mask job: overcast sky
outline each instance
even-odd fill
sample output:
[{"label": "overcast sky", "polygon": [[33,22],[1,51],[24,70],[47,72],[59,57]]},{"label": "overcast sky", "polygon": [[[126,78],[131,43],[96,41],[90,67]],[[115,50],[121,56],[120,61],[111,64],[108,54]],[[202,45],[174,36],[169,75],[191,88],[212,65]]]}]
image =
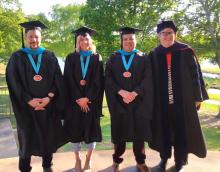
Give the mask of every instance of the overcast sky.
[{"label": "overcast sky", "polygon": [[86,0],[35,0],[37,1],[29,0],[20,0],[18,1],[22,4],[22,8],[24,12],[26,15],[33,14],[43,13],[47,15],[51,10],[52,6],[58,4],[65,6],[69,4],[81,4],[86,2]]}]

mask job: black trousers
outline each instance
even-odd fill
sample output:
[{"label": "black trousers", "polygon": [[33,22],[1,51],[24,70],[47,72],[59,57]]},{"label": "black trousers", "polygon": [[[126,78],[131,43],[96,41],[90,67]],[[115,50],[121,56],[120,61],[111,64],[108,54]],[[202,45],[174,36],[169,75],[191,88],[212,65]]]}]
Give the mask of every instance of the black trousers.
[{"label": "black trousers", "polygon": [[[30,172],[32,168],[30,164],[31,162],[31,155],[30,157],[24,158],[19,157],[19,170],[22,172]],[[49,155],[43,156],[42,159],[42,167],[45,169],[50,168],[52,165],[52,161],[53,155],[51,154]]]},{"label": "black trousers", "polygon": [[[133,150],[136,162],[139,164],[141,164],[145,163],[146,156],[145,153],[145,147],[144,142],[140,141],[134,141],[133,144]],[[116,163],[120,164],[123,160],[123,158],[121,158],[121,157],[125,151],[126,147],[126,142],[122,142],[114,144],[114,148],[113,161]]]},{"label": "black trousers", "polygon": [[163,114],[162,120],[163,134],[163,143],[164,151],[160,153],[161,160],[162,159],[166,160],[171,157],[172,151],[172,145],[174,148],[174,153],[175,163],[178,164],[186,164],[187,160],[187,152],[185,131],[184,118],[181,112],[180,113],[180,109],[174,105],[168,105],[167,113]]}]

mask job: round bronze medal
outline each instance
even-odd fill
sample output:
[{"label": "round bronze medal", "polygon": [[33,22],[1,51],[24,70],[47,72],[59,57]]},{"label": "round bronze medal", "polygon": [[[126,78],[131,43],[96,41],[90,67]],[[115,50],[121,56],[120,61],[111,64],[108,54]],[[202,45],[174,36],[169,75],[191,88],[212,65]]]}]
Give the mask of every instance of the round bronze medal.
[{"label": "round bronze medal", "polygon": [[129,72],[124,72],[123,75],[126,79],[127,78],[131,77],[131,73]]},{"label": "round bronze medal", "polygon": [[42,80],[42,76],[40,75],[34,75],[33,79],[35,80],[33,81],[41,81]]},{"label": "round bronze medal", "polygon": [[81,86],[85,86],[86,84],[86,80],[80,80],[80,84]]}]

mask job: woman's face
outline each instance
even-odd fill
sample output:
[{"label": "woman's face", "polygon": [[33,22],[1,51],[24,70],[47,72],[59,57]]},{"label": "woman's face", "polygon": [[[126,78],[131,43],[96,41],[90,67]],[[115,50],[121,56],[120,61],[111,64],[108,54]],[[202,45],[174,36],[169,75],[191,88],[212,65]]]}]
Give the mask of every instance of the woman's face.
[{"label": "woman's face", "polygon": [[88,35],[84,36],[81,36],[79,43],[80,50],[85,51],[89,50],[92,44],[92,40],[90,36]]},{"label": "woman's face", "polygon": [[126,35],[122,35],[122,38],[123,50],[127,52],[130,52],[134,50],[136,46],[136,39],[135,34],[124,34]]},{"label": "woman's face", "polygon": [[164,29],[160,32],[158,34],[159,39],[162,46],[166,48],[167,48],[173,45],[175,41],[176,37],[176,34],[172,28],[166,28]]}]

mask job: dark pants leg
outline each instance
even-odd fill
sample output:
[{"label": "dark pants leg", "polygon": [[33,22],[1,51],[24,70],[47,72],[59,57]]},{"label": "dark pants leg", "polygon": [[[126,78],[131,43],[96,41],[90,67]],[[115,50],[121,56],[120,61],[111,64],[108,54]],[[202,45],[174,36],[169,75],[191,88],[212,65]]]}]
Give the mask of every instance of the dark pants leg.
[{"label": "dark pants leg", "polygon": [[42,167],[45,169],[50,168],[52,165],[52,161],[53,155],[51,154],[47,155],[46,155],[42,157]]},{"label": "dark pants leg", "polygon": [[160,155],[161,159],[165,159],[165,160],[171,157],[172,149],[172,144],[174,147],[174,153],[175,161],[179,161],[186,160],[187,158],[186,144],[186,140],[184,128],[184,119],[181,112],[179,112],[179,110],[178,106],[172,105],[168,105],[168,112],[166,113],[164,113],[162,124],[163,130],[163,143],[164,151],[160,153]]},{"label": "dark pants leg", "polygon": [[163,150],[164,151],[160,152],[160,156],[162,160],[166,161],[171,157],[172,151],[172,144],[171,137],[172,139],[171,126],[170,117],[168,113],[168,111],[162,114],[162,123],[161,123],[163,131],[162,135],[163,143]]},{"label": "dark pants leg", "polygon": [[125,142],[122,142],[114,144],[114,151],[113,158],[113,162],[119,164],[123,161],[123,157],[122,159],[121,157],[125,151],[126,147],[126,143]]},{"label": "dark pants leg", "polygon": [[175,163],[179,165],[185,165],[187,161],[187,156],[186,139],[184,125],[184,120],[181,118],[184,118],[177,115],[175,115],[174,118],[173,126],[174,142],[174,153]]},{"label": "dark pants leg", "polygon": [[22,172],[30,172],[32,168],[30,165],[31,159],[31,157],[23,158],[19,157],[19,170]]},{"label": "dark pants leg", "polygon": [[184,119],[181,112],[179,112],[180,108],[177,107],[179,106],[169,105],[168,106],[168,111],[167,115],[164,115],[163,120],[163,141],[164,151],[160,153],[160,155],[161,159],[166,160],[171,157],[172,149],[172,144],[174,147],[174,156],[176,164],[185,164],[187,160],[186,140],[184,126]]},{"label": "dark pants leg", "polygon": [[145,163],[146,156],[145,153],[145,146],[143,141],[134,141],[133,144],[133,150],[135,157],[135,159],[138,164],[142,164]]}]

